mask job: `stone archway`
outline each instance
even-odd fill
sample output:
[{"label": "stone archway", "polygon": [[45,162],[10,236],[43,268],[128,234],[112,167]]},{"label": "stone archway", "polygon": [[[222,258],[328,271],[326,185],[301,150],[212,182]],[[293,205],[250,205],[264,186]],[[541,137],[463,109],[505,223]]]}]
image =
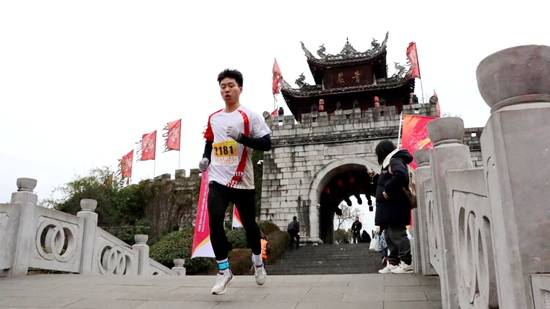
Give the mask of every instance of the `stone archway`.
[{"label": "stone archway", "polygon": [[352,157],[340,160],[336,160],[329,164],[318,172],[315,176],[313,181],[311,184],[309,192],[310,205],[309,210],[309,241],[319,243],[324,243],[320,237],[320,196],[323,189],[329,182],[334,177],[349,170],[355,169],[359,167],[366,167],[369,169],[378,169],[379,165],[362,157]]}]

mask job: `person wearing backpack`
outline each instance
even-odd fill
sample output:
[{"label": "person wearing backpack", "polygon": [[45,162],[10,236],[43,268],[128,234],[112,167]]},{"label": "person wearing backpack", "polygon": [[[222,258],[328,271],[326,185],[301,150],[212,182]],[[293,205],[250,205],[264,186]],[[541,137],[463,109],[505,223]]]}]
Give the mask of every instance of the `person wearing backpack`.
[{"label": "person wearing backpack", "polygon": [[299,234],[300,226],[296,216],[293,216],[293,221],[288,224],[287,230],[290,236],[290,249],[292,249],[293,245],[294,241],[297,249],[299,249]]},{"label": "person wearing backpack", "polygon": [[409,173],[408,164],[412,163],[413,157],[406,149],[398,150],[394,144],[388,140],[383,140],[376,147],[375,152],[379,163],[382,167],[379,175],[372,171],[370,175],[376,188],[376,202],[375,225],[380,226],[381,231],[385,231],[385,239],[389,250],[388,263],[386,267],[378,272],[383,274],[392,273],[397,274],[412,273],[412,259],[410,242],[407,236],[406,230],[406,226],[410,224],[411,218],[411,206],[409,186]]}]

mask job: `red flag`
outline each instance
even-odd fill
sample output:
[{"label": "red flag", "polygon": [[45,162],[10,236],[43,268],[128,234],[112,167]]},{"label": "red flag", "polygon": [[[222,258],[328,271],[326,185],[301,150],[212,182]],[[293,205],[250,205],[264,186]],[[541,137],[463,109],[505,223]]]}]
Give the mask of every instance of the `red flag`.
[{"label": "red flag", "polygon": [[412,42],[408,46],[406,54],[411,65],[411,77],[416,78],[421,78],[419,66],[419,64],[417,52],[416,43]]},{"label": "red flag", "polygon": [[278,109],[276,109],[270,114],[273,116],[278,116]]},{"label": "red flag", "polygon": [[155,160],[156,150],[156,130],[148,134],[143,134],[141,144],[142,148],[141,161],[150,160]]},{"label": "red flag", "polygon": [[133,150],[127,154],[122,158],[121,162],[121,166],[122,178],[129,178],[132,176],[133,156],[134,150]]},{"label": "red flag", "polygon": [[162,136],[166,138],[165,141],[165,151],[176,150],[180,150],[181,123],[181,118],[180,120],[172,121],[165,125],[164,130],[167,130],[167,133],[162,134],[164,135]]},{"label": "red flag", "polygon": [[[429,138],[427,128],[427,124],[431,121],[437,118],[433,117],[428,117],[408,115],[403,115],[403,123],[401,148],[406,149],[413,155],[416,150],[423,149],[428,149],[433,148],[433,144]],[[414,160],[410,165],[416,170],[417,165]]]},{"label": "red flag", "polygon": [[215,257],[210,240],[209,213],[208,215],[208,170],[202,176],[199,199],[197,210],[197,215],[195,223],[195,229],[193,239],[193,246],[191,256],[191,258],[200,257]]},{"label": "red flag", "polygon": [[439,118],[441,117],[441,113],[440,109],[439,100],[437,95],[434,89],[434,95],[437,99],[436,105],[437,113],[437,117]]},{"label": "red flag", "polygon": [[276,58],[273,67],[273,76],[272,89],[273,95],[274,95],[280,92],[280,87],[279,85],[283,82],[282,73],[279,67]]}]

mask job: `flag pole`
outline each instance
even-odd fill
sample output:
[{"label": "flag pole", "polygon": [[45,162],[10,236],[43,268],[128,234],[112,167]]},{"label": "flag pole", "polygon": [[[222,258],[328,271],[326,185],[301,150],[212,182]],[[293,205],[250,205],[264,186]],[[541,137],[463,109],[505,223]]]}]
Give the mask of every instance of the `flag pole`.
[{"label": "flag pole", "polygon": [[423,86],[420,72],[420,68],[417,50],[416,46],[415,44],[415,48],[416,54],[417,62],[419,77],[421,83],[422,99],[422,103],[426,103],[424,96]]},{"label": "flag pole", "polygon": [[154,149],[155,155],[154,164],[153,177],[153,181],[155,177],[156,161],[157,159],[156,156],[156,151],[157,137],[156,139],[157,135],[157,133],[155,130],[155,145]]},{"label": "flag pole", "polygon": [[403,114],[401,111],[400,116],[399,126],[398,137],[398,143],[397,148],[400,149],[401,149],[401,132],[403,120]]},{"label": "flag pole", "polygon": [[424,101],[424,96],[423,87],[422,80],[423,79],[419,78],[421,83],[422,98],[422,103],[426,103],[425,99]]},{"label": "flag pole", "polygon": [[180,168],[181,154],[181,150],[178,150],[179,153],[178,158],[178,171]]}]

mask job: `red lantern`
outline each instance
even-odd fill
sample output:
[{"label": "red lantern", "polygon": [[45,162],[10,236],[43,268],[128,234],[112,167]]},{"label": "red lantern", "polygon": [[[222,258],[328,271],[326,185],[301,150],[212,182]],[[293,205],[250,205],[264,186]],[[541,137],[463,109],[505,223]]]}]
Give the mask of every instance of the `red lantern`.
[{"label": "red lantern", "polygon": [[324,100],[322,99],[319,100],[319,104],[318,108],[319,112],[323,112],[324,110]]},{"label": "red lantern", "polygon": [[378,96],[374,96],[374,106],[375,108],[379,108],[380,106],[379,102],[379,98]]}]

